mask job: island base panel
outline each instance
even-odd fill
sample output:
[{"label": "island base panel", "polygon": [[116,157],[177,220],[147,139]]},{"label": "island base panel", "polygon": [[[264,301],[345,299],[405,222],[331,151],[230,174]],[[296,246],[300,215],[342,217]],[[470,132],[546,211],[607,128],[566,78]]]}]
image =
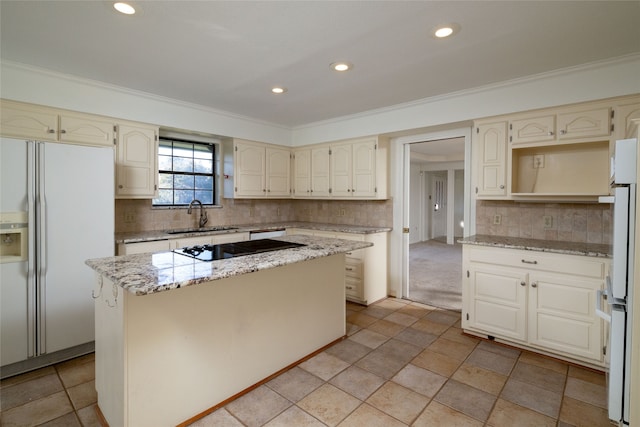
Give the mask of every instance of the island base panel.
[{"label": "island base panel", "polygon": [[340,254],[145,296],[135,296],[120,289],[117,301],[110,282],[103,278],[103,295],[96,300],[96,385],[99,407],[111,427],[176,425],[231,397],[345,335],[344,255]]}]

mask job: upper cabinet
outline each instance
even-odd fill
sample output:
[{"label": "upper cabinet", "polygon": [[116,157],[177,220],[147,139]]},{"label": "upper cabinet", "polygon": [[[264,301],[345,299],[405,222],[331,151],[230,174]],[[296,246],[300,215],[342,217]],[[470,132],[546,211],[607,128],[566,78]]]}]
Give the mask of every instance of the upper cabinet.
[{"label": "upper cabinet", "polygon": [[529,144],[538,144],[561,143],[565,141],[573,141],[582,142],[586,139],[608,139],[611,132],[611,107],[607,105],[595,108],[575,107],[565,110],[561,110],[554,114],[540,114],[526,115],[521,118],[515,118],[509,121],[509,142],[514,146]]},{"label": "upper cabinet", "polygon": [[293,198],[368,199],[385,199],[387,195],[387,151],[388,145],[377,137],[369,137],[360,139],[315,145],[310,148],[294,149],[294,179]]},{"label": "upper cabinet", "polygon": [[378,137],[370,137],[361,139],[320,144],[293,149],[273,145],[235,139],[230,139],[223,142],[224,160],[224,198],[288,198],[339,199],[358,199],[362,200],[383,199],[387,197],[387,144],[380,141]]},{"label": "upper cabinet", "polygon": [[631,138],[635,136],[633,133],[634,120],[640,119],[640,97],[625,99],[615,104],[614,109],[614,117],[613,140]]},{"label": "upper cabinet", "polygon": [[507,121],[499,121],[495,122],[476,122],[472,144],[475,170],[477,171],[475,192],[478,197],[496,199],[502,199],[507,197],[507,125]]},{"label": "upper cabinet", "polygon": [[115,190],[116,198],[152,198],[157,195],[158,167],[157,157],[158,147],[158,127],[148,126],[137,124],[119,124],[116,154],[116,186]]},{"label": "upper cabinet", "polygon": [[158,127],[151,125],[101,116],[6,100],[0,100],[1,113],[0,132],[1,136],[34,140],[93,146],[115,147],[116,158],[115,198],[152,198],[157,195],[158,173],[157,159],[158,143]]},{"label": "upper cabinet", "polygon": [[224,174],[230,185],[225,181],[224,196],[228,198],[290,198],[291,186],[291,153],[289,148],[255,142],[235,139],[223,142],[225,159],[224,166]]},{"label": "upper cabinet", "polygon": [[596,201],[597,196],[609,194],[610,147],[613,140],[623,137],[634,117],[640,117],[640,96],[626,97],[508,115],[476,121],[474,125],[472,158],[476,171],[474,175],[475,194],[478,199],[542,200],[559,201]]},{"label": "upper cabinet", "polygon": [[84,145],[111,146],[115,145],[115,120],[94,115],[72,112],[12,101],[2,100],[1,107],[1,117],[0,128],[3,136],[44,141],[50,141]]}]

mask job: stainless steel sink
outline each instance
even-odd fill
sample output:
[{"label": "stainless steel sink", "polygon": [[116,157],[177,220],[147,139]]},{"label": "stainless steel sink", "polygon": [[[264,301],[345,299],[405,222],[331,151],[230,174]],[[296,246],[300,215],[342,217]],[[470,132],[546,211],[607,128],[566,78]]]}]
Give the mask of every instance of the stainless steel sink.
[{"label": "stainless steel sink", "polygon": [[177,234],[196,233],[200,233],[220,231],[233,230],[238,229],[238,227],[222,226],[216,226],[212,227],[195,228],[175,229],[166,231],[167,234]]}]

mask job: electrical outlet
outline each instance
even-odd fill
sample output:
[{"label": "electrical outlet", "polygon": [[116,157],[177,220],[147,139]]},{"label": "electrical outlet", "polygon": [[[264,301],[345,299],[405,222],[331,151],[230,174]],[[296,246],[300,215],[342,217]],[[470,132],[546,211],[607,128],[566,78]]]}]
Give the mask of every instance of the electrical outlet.
[{"label": "electrical outlet", "polygon": [[494,214],[493,223],[495,225],[500,225],[501,223],[501,215],[497,214],[495,216]]},{"label": "electrical outlet", "polygon": [[543,227],[546,229],[552,228],[553,224],[553,217],[549,215],[545,215],[544,217],[543,215]]},{"label": "electrical outlet", "polygon": [[127,211],[129,212],[125,212],[124,217],[124,222],[127,223],[134,223],[136,219],[136,217],[135,212],[131,211]]},{"label": "electrical outlet", "polygon": [[340,216],[344,217],[345,215],[345,209],[341,209],[339,215]]},{"label": "electrical outlet", "polygon": [[534,169],[539,168],[544,168],[544,155],[534,155],[533,158],[533,167]]}]

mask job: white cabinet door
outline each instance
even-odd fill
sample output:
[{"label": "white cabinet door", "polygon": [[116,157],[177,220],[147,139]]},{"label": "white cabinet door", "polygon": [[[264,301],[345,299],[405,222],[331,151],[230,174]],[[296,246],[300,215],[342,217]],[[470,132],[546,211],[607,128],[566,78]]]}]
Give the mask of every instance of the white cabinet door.
[{"label": "white cabinet door", "polygon": [[330,164],[331,162],[329,153],[330,151],[328,147],[322,147],[320,148],[315,148],[311,150],[311,195],[314,197],[327,197],[331,195],[330,190]]},{"label": "white cabinet door", "polygon": [[158,175],[157,156],[158,145],[157,128],[120,124],[118,128],[116,175],[116,198],[152,198],[156,196]]},{"label": "white cabinet door", "polygon": [[352,148],[351,144],[343,144],[339,145],[331,145],[331,165],[330,169],[331,179],[331,195],[334,197],[351,197],[353,188],[352,179],[353,164],[352,155]]},{"label": "white cabinet door", "polygon": [[311,149],[300,149],[294,151],[294,159],[293,166],[294,172],[293,195],[296,197],[309,197],[311,189]]},{"label": "white cabinet door", "polygon": [[60,116],[60,142],[73,143],[86,145],[107,146],[112,147],[115,142],[115,122],[99,120],[89,116],[78,114],[64,114]]},{"label": "white cabinet door", "polygon": [[466,310],[469,318],[463,318],[463,325],[485,331],[490,335],[497,335],[520,341],[525,341],[527,337],[526,312],[527,284],[528,276],[523,270],[490,266],[474,265],[468,268],[469,274],[468,286],[463,290],[466,294]]},{"label": "white cabinet door", "polygon": [[267,197],[290,197],[291,155],[290,150],[278,148],[266,148],[266,181]]},{"label": "white cabinet door", "polygon": [[237,142],[235,145],[235,188],[235,195],[242,197],[264,197],[266,193],[266,182],[265,147]]},{"label": "white cabinet door", "polygon": [[603,137],[608,139],[611,131],[610,127],[611,109],[608,107],[604,107],[585,111],[579,111],[562,113],[557,115],[558,139],[563,140],[570,139]]},{"label": "white cabinet door", "polygon": [[635,98],[626,101],[615,106],[614,125],[614,136],[613,140],[629,138],[633,137],[631,133],[632,132],[633,124],[632,120],[640,118],[640,98]]},{"label": "white cabinet door", "polygon": [[602,321],[595,313],[595,303],[596,291],[602,287],[602,281],[583,279],[575,279],[569,276],[546,273],[530,273],[528,314],[529,318],[529,342],[533,345],[595,360],[602,361],[602,354],[603,334]]},{"label": "white cabinet door", "polygon": [[502,122],[481,124],[476,127],[473,144],[477,168],[477,179],[476,193],[478,197],[503,198],[507,197],[507,146],[506,142],[507,126],[506,120]]},{"label": "white cabinet door", "polygon": [[509,125],[510,135],[509,140],[512,145],[553,141],[557,138],[555,129],[556,123],[556,116],[552,114],[533,117],[529,117],[510,121]]},{"label": "white cabinet door", "polygon": [[377,153],[376,140],[354,143],[352,148],[353,158],[352,181],[352,195],[355,197],[372,198],[376,196],[377,189],[376,178],[376,155]]},{"label": "white cabinet door", "polygon": [[58,114],[53,110],[5,100],[1,100],[0,129],[2,136],[28,139],[39,140],[47,140],[56,141],[58,134]]}]

